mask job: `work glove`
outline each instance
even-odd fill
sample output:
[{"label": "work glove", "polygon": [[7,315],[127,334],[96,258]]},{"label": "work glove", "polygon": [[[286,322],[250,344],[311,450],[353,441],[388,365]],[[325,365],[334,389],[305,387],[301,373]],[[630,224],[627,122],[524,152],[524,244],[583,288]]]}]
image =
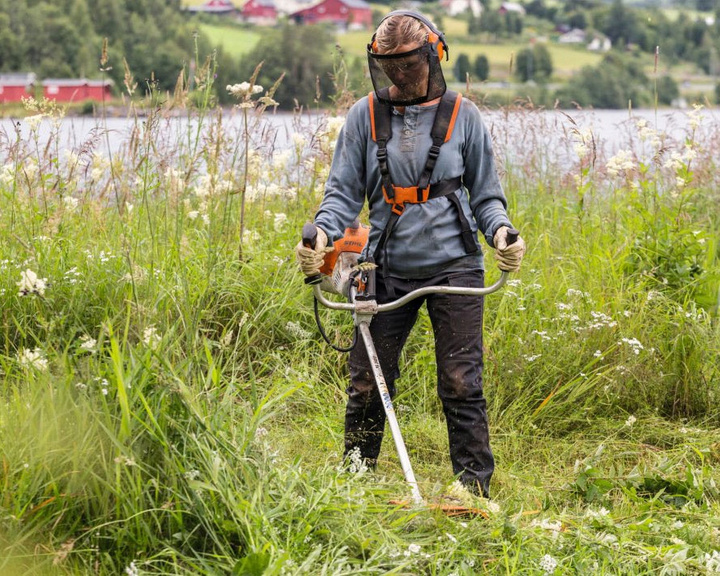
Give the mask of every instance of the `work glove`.
[{"label": "work glove", "polygon": [[503,271],[512,272],[516,272],[520,269],[520,265],[526,249],[526,245],[522,237],[518,236],[516,241],[508,246],[507,241],[507,236],[510,228],[506,226],[502,226],[494,233],[493,242],[496,250],[495,257],[498,262],[498,267]]},{"label": "work glove", "polygon": [[334,250],[334,246],[328,246],[328,238],[325,232],[320,228],[316,226],[317,234],[314,248],[306,247],[302,240],[295,246],[296,259],[303,274],[309,277],[319,274],[325,255]]}]

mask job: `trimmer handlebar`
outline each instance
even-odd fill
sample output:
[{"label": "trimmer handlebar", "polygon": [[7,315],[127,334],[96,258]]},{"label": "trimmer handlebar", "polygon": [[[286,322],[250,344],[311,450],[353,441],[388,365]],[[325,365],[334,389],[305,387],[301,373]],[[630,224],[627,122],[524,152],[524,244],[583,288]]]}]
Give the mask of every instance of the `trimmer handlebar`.
[{"label": "trimmer handlebar", "polygon": [[[431,294],[455,294],[460,295],[483,296],[490,294],[499,290],[507,281],[509,274],[508,272],[503,271],[499,279],[493,284],[487,287],[479,288],[475,288],[451,286],[429,286],[415,290],[396,300],[386,303],[377,305],[377,312],[384,312],[396,309],[419,297]],[[313,288],[315,297],[322,305],[330,309],[339,310],[355,311],[356,307],[356,302],[337,302],[329,300],[324,296],[320,286],[316,285]]]},{"label": "trimmer handlebar", "polygon": [[[430,286],[415,290],[396,300],[376,306],[375,313],[394,310],[419,297],[431,294],[449,294],[479,296],[484,296],[498,291],[507,281],[509,273],[503,270],[499,279],[493,284],[487,287],[479,288],[444,286]],[[313,286],[314,295],[317,301],[327,308],[339,310],[357,311],[357,302],[336,302],[325,298],[319,284],[322,279],[321,275],[305,278],[305,283]],[[317,237],[317,227],[311,223],[306,223],[302,230],[302,240],[304,245],[314,249]],[[507,230],[507,246],[511,245],[516,242],[520,234],[518,230],[512,228]],[[374,285],[370,296],[374,300]],[[359,297],[358,300],[368,300],[367,297]]]}]

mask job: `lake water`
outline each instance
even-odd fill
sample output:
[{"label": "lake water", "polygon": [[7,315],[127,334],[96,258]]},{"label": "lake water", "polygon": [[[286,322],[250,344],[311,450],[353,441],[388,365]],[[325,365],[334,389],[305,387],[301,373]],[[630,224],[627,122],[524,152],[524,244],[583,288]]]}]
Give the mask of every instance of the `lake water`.
[{"label": "lake water", "polygon": [[[649,126],[681,142],[688,132],[691,112],[684,110],[642,110],[546,111],[483,111],[484,122],[493,134],[497,148],[512,156],[512,151],[524,146],[542,147],[546,152],[556,150],[560,156],[573,146],[568,145],[574,130],[591,130],[599,150],[610,156],[637,136],[636,122],[643,117]],[[75,117],[62,119],[60,126],[58,145],[77,151],[93,140],[97,150],[110,148],[113,152],[128,141],[134,128],[142,125],[145,119]],[[293,132],[309,134],[316,132],[326,118],[323,114],[313,113],[298,115],[283,113],[266,113],[253,129],[253,134],[263,134],[260,140],[278,150],[291,145]],[[23,120],[6,119],[0,119],[0,154],[19,136],[27,140],[31,135],[30,125]],[[182,116],[162,120],[161,128],[167,140],[192,138],[195,131],[194,121]],[[242,116],[238,113],[225,111],[223,121],[225,128],[239,137],[242,133]],[[702,127],[720,131],[720,109],[702,109]],[[38,126],[38,142],[40,146],[45,144],[51,131],[50,122],[44,121]]]}]

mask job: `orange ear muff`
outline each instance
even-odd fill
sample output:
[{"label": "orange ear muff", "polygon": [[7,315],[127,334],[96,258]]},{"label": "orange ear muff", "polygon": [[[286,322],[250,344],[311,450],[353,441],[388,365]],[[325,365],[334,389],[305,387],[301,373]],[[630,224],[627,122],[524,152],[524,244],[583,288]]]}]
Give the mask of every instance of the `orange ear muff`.
[{"label": "orange ear muff", "polygon": [[429,43],[435,46],[438,56],[439,60],[442,61],[444,56],[444,48],[443,44],[440,40],[439,36],[433,32],[428,32],[428,43]]}]

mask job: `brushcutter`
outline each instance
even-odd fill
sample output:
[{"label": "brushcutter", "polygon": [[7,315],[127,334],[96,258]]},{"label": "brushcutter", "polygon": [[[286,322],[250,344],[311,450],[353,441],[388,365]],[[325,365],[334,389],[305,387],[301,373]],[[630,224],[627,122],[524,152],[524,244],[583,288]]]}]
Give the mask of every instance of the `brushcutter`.
[{"label": "brushcutter", "polygon": [[[481,509],[445,504],[428,504],[421,495],[400,429],[389,391],[371,335],[369,327],[375,314],[398,309],[416,298],[432,294],[450,294],[484,296],[498,291],[507,281],[508,272],[503,271],[499,279],[492,285],[482,288],[475,288],[451,286],[430,286],[414,290],[396,300],[382,304],[377,304],[375,290],[375,265],[371,259],[358,264],[359,258],[368,236],[368,229],[360,226],[357,221],[345,231],[345,236],[334,244],[335,250],[329,253],[319,274],[305,279],[306,284],[313,285],[315,314],[319,329],[326,341],[337,350],[348,352],[355,346],[359,331],[365,346],[406,482],[410,486],[412,505],[440,510],[450,516],[465,515],[479,515],[487,517],[487,513]],[[318,313],[318,302],[329,309],[350,311],[353,315],[355,331],[354,343],[348,348],[340,348],[332,344],[322,327]],[[318,230],[313,223],[306,223],[302,231],[302,242],[306,246],[314,249]],[[324,296],[323,291],[345,295],[348,302],[331,301]],[[514,244],[520,233],[512,228],[508,233],[507,245]],[[394,502],[402,505],[406,502]]]}]

